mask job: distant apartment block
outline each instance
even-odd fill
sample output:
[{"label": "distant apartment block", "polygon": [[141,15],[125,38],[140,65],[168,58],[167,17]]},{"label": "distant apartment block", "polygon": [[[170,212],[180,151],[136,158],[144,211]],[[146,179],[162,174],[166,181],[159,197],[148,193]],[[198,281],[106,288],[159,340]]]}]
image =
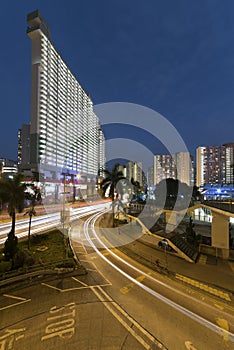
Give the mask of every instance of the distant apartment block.
[{"label": "distant apartment block", "polygon": [[223,145],[223,146],[225,150],[225,165],[224,169],[225,173],[225,183],[228,184],[234,184],[234,143],[227,143]]},{"label": "distant apartment block", "polygon": [[154,185],[157,185],[161,181],[168,178],[178,179],[181,182],[185,183],[189,186],[192,186],[194,183],[194,173],[193,160],[189,152],[178,152],[174,155],[154,155],[154,167],[153,171],[154,177]]},{"label": "distant apartment block", "polygon": [[18,163],[19,171],[21,171],[21,169],[30,169],[30,125],[28,124],[23,124],[21,128],[19,129],[18,130],[18,154],[17,159]]},{"label": "distant apartment block", "polygon": [[172,178],[175,179],[176,177],[176,166],[175,161],[172,155],[154,155],[154,185],[156,185],[161,181],[168,178]]},{"label": "distant apartment block", "polygon": [[95,183],[99,167],[104,167],[105,161],[105,142],[104,135],[101,130],[100,122],[93,109],[93,103],[89,93],[85,91],[55,48],[51,40],[50,28],[37,10],[27,16],[27,20],[28,24],[27,33],[31,40],[32,46],[32,71],[31,94],[30,151],[30,165],[32,173],[47,179],[61,179],[62,173],[70,174],[74,176],[78,175],[87,183]]},{"label": "distant apartment block", "polygon": [[194,184],[194,163],[193,158],[190,154],[189,152],[179,152],[174,155],[174,158],[176,166],[176,178],[189,186],[193,186]]},{"label": "distant apartment block", "polygon": [[197,186],[204,186],[218,184],[233,184],[233,174],[234,170],[233,166],[234,162],[234,143],[228,143],[221,146],[201,146],[197,148],[196,153],[196,180]]},{"label": "distant apartment block", "polygon": [[143,175],[142,172],[142,162],[137,162],[129,161],[125,166],[123,171],[124,173],[124,175],[130,182],[132,178],[134,181],[138,181],[141,186],[142,184]]},{"label": "distant apartment block", "polygon": [[147,177],[147,181],[148,187],[153,187],[154,185],[154,166],[150,166],[149,168],[148,166]]}]

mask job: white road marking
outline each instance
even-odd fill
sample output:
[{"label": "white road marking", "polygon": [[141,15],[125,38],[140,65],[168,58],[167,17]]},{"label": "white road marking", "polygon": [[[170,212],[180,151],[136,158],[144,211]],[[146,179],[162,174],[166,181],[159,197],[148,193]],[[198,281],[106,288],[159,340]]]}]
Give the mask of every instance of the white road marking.
[{"label": "white road marking", "polygon": [[12,295],[7,294],[3,294],[4,297],[6,297],[18,300],[25,301],[28,299],[24,298]]},{"label": "white road marking", "polygon": [[12,295],[4,294],[3,296],[7,298],[16,299],[21,301],[5,306],[1,308],[0,307],[0,311],[8,309],[12,307],[19,306],[17,305],[23,304],[27,302],[31,301],[31,299],[27,299],[19,297],[14,296]]},{"label": "white road marking", "polygon": [[78,282],[84,286],[88,287],[86,286],[89,286],[85,283],[74,277],[72,277],[72,279]]}]

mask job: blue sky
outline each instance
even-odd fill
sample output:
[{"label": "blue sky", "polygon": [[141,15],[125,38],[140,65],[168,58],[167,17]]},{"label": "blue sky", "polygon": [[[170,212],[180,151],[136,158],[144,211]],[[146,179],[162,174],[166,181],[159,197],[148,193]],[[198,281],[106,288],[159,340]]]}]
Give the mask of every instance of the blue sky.
[{"label": "blue sky", "polygon": [[[26,33],[26,15],[38,8],[50,26],[53,43],[76,77],[91,95],[95,104],[107,102],[131,102],[151,108],[160,113],[172,123],[181,135],[192,155],[198,145],[218,145],[228,142],[234,142],[234,7],[234,1],[200,0],[154,0],[140,1],[136,0],[66,1],[53,0],[45,1],[8,1],[1,2],[0,23],[1,35],[0,70],[1,122],[0,157],[17,158],[17,130],[24,123],[28,123],[30,119],[31,42]],[[161,152],[156,146],[155,153]]]}]

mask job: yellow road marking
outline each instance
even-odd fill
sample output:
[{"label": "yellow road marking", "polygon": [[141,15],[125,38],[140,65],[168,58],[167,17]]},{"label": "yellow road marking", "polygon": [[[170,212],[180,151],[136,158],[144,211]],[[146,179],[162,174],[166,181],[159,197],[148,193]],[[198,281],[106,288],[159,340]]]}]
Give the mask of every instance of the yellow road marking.
[{"label": "yellow road marking", "polygon": [[226,293],[220,290],[209,286],[205,284],[192,279],[182,275],[178,274],[176,274],[176,278],[184,282],[196,287],[212,294],[228,301],[231,301],[231,299],[228,293]]},{"label": "yellow road marking", "polygon": [[[133,283],[130,283],[120,289],[120,292],[123,294],[127,294],[135,285],[135,283],[131,282]],[[144,275],[142,275],[135,278],[135,280],[139,282],[141,282],[147,277]],[[151,274],[150,272],[149,274]]]},{"label": "yellow road marking", "polygon": [[229,329],[229,325],[227,320],[221,318],[217,318],[216,321],[216,322],[218,325],[218,326],[222,328],[222,334],[225,341],[228,341],[228,335]]},{"label": "yellow road marking", "polygon": [[224,307],[218,304],[214,304],[215,307],[221,310],[225,309],[224,308]]},{"label": "yellow road marking", "polygon": [[110,252],[106,251],[102,253],[102,255],[107,256],[110,254],[108,253]]},{"label": "yellow road marking", "polygon": [[[139,324],[133,319],[115,302],[100,288],[98,288],[100,292],[96,291],[98,290],[92,289],[94,293],[98,298],[110,312],[127,330],[144,348],[148,350],[152,349],[151,345],[146,342],[140,334],[137,333],[134,328],[136,327],[143,335],[147,337],[150,342],[152,342],[158,346],[158,348],[162,348],[165,349],[161,343],[160,343],[149,333]],[[133,327],[128,324],[125,320],[129,321],[130,323],[134,324],[135,327]],[[117,311],[121,313],[123,315],[118,315]]]}]

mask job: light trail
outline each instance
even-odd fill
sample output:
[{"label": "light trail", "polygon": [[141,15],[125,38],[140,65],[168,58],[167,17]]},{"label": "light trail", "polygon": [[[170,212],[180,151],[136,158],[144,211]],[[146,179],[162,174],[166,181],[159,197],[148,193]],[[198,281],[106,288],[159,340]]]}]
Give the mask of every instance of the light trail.
[{"label": "light trail", "polygon": [[[42,216],[34,217],[32,218],[31,235],[51,229],[55,227],[59,227],[61,225],[60,218],[60,212],[55,212],[57,213],[47,214]],[[71,222],[79,219],[87,215],[89,215],[101,210],[107,205],[105,204],[98,204],[94,205],[90,205],[88,206],[70,210],[70,218]],[[28,233],[29,221],[28,217],[27,219],[18,220],[16,223],[16,233],[15,233],[18,238],[26,237]],[[0,245],[4,243],[11,227],[11,222],[0,224]]]},{"label": "light trail", "polygon": [[[132,265],[121,258],[110,250],[100,239],[97,235],[95,228],[95,221],[108,210],[95,214],[87,220],[84,225],[84,230],[85,236],[90,245],[99,256],[112,267],[121,274],[129,280],[134,283],[147,292],[163,302],[197,322],[214,332],[221,336],[223,336],[224,329],[208,320],[178,304],[171,300],[163,296],[152,289],[146,286],[124,271],[117,266],[101,253],[94,243],[92,239],[89,234],[89,225],[91,226],[91,230],[93,234],[105,250],[106,250],[117,259],[132,269],[142,274],[160,284],[174,291],[179,292],[177,290],[159,281],[145,273],[141,270]],[[234,335],[232,332],[225,330],[225,335],[230,341],[234,342]],[[188,297],[188,295],[185,296]]]}]

